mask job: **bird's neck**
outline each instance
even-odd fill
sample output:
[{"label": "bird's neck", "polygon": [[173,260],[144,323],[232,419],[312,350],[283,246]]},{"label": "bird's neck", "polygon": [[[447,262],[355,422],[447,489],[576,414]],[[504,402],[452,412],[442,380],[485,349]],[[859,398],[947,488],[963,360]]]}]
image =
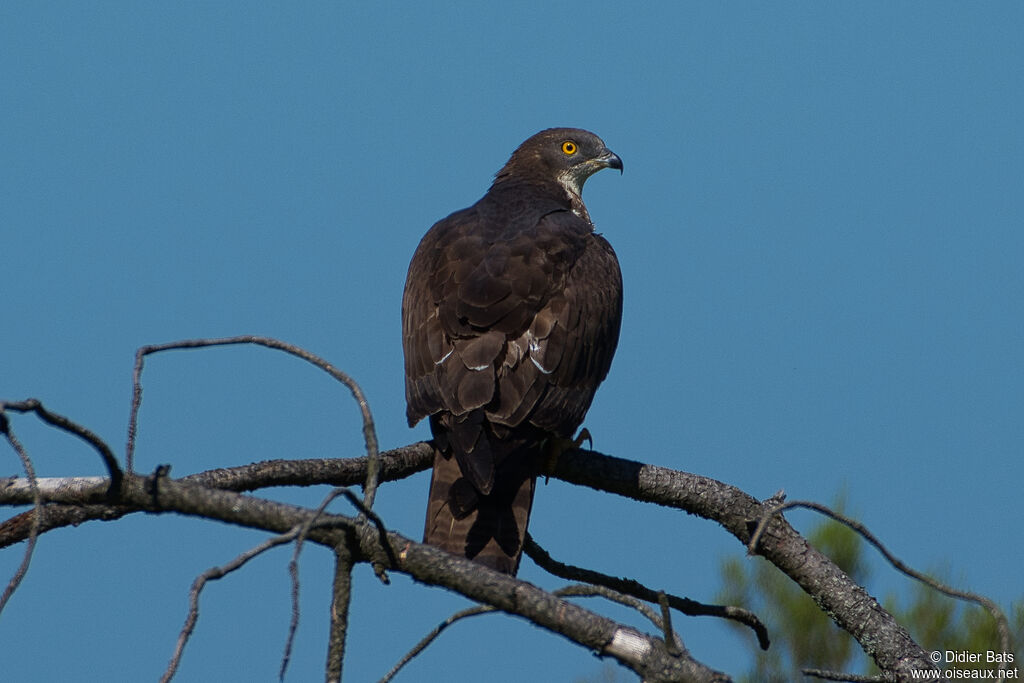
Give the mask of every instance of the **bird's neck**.
[{"label": "bird's neck", "polygon": [[580,194],[569,188],[565,188],[565,191],[569,198],[572,212],[586,221],[591,227],[593,230],[593,224],[590,218],[589,214]]},{"label": "bird's neck", "polygon": [[489,192],[494,198],[509,192],[508,196],[521,197],[524,191],[534,198],[548,200],[563,208],[569,210],[592,225],[589,214],[580,194],[572,187],[566,184],[548,179],[539,179],[515,175],[507,175],[499,174],[495,179]]}]

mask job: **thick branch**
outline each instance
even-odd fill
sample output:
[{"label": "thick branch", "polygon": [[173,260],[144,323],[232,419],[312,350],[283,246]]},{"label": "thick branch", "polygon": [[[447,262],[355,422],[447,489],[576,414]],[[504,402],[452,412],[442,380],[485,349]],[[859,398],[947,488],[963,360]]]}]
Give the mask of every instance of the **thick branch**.
[{"label": "thick branch", "polygon": [[728,681],[729,677],[710,669],[684,655],[675,656],[670,653],[661,639],[652,637],[561,599],[539,588],[432,547],[420,544],[408,544],[399,554],[402,569],[412,574],[422,582],[451,588],[476,601],[525,617],[535,624],[560,634],[602,655],[610,655],[649,681]]},{"label": "thick branch", "polygon": [[[318,459],[265,461],[232,468],[215,469],[185,477],[180,480],[222,490],[244,491],[277,486],[307,486],[328,484],[338,486],[361,484],[366,480],[367,457],[348,459]],[[103,504],[110,480],[98,477],[38,479],[45,503],[39,516],[39,533],[92,520],[113,520],[134,511],[117,505]],[[381,481],[390,481],[404,478],[429,467],[433,457],[432,446],[425,441],[383,452],[379,456]],[[0,523],[0,548],[26,540],[36,514],[29,510]],[[27,480],[20,478],[0,478],[0,505],[33,504],[33,494]]]},{"label": "thick branch", "polygon": [[811,501],[789,501],[784,503],[774,503],[764,517],[760,520],[747,545],[749,552],[754,553],[759,543],[761,534],[774,515],[784,510],[800,507],[814,510],[831,518],[845,525],[857,533],[878,550],[892,566],[899,571],[939,592],[955,598],[972,602],[986,609],[994,619],[999,637],[1002,652],[1012,652],[1012,647],[1009,623],[1002,611],[994,601],[973,592],[957,590],[933,578],[913,569],[900,560],[876,537],[861,523],[837,512],[824,505]]},{"label": "thick branch", "polygon": [[[767,526],[758,549],[761,554],[800,585],[836,623],[854,636],[880,668],[908,680],[911,670],[931,668],[925,652],[877,601],[845,574],[831,560],[813,548],[778,515]],[[709,478],[607,456],[593,451],[572,450],[562,454],[550,475],[570,482],[648,502],[674,507],[719,523],[746,545],[758,522],[772,509],[736,488]],[[245,489],[284,484],[350,484],[362,482],[365,475],[365,459],[345,460],[276,461],[227,470],[215,470],[186,478],[189,483]],[[95,518],[114,518],[132,510],[94,504],[84,507],[47,504],[43,508],[39,531]],[[419,443],[381,454],[382,480],[398,478],[428,467],[433,451],[428,443]],[[32,512],[26,512],[0,525],[0,547],[27,537]],[[5,486],[0,480],[0,504],[30,503],[28,487]],[[69,493],[63,502],[94,503],[97,499],[85,500]],[[276,527],[253,525],[281,532],[292,526]]]},{"label": "thick branch", "polygon": [[[928,655],[878,602],[827,557],[814,548],[779,515],[768,524],[758,549],[762,555],[796,582],[842,628],[852,635],[883,671],[893,672],[902,680],[912,680],[912,671],[932,668]],[[737,488],[709,478],[608,456],[592,451],[575,450],[564,453],[555,464],[551,475],[566,481],[644,501],[680,509],[717,522],[746,545],[758,521],[772,509]]]},{"label": "thick branch", "polygon": [[[381,534],[370,523],[340,515],[320,514],[307,537],[312,541],[333,549],[346,545],[352,531],[358,541],[358,553],[352,561],[367,561],[382,556],[394,558],[393,570],[410,574],[421,582],[451,589],[477,601],[527,619],[596,652],[613,657],[650,681],[728,681],[727,677],[685,656],[672,656],[660,639],[652,637],[561,599],[536,587],[433,547],[417,543],[390,531],[385,535],[389,548],[383,554],[380,548]],[[214,490],[187,482],[156,476],[145,478],[127,473],[122,486],[122,505],[152,513],[171,512],[219,520],[244,526],[282,532],[307,522],[316,512],[296,506],[265,500],[232,492]]]}]

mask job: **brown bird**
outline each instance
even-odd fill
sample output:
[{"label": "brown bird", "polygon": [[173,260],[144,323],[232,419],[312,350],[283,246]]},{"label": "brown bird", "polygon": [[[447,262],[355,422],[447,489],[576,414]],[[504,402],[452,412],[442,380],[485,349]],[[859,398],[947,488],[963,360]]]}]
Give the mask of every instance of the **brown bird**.
[{"label": "brown bird", "polygon": [[622,307],[622,284],[618,261],[609,243],[596,232],[580,195],[586,178],[604,168],[623,169],[622,161],[594,134],[580,129],[554,128],[531,136],[514,152],[480,201],[437,222],[422,239],[411,261],[404,291],[402,313],[408,421],[411,427],[428,415],[436,449],[423,541],[509,574],[517,572],[532,502],[539,459],[565,448],[584,418],[600,382],[606,377],[618,340]]}]

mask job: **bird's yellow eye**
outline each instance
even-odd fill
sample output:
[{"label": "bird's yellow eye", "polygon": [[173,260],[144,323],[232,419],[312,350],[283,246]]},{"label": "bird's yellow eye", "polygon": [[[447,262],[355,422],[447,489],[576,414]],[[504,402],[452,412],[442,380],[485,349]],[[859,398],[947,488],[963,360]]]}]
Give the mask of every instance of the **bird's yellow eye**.
[{"label": "bird's yellow eye", "polygon": [[561,148],[562,152],[567,155],[572,155],[576,153],[578,148],[575,142],[569,140],[562,142]]}]

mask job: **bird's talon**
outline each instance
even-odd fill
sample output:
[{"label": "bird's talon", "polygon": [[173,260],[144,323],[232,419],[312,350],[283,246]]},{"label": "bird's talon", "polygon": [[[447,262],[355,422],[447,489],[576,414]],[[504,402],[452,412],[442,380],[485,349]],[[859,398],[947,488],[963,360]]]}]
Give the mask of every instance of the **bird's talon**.
[{"label": "bird's talon", "polygon": [[569,438],[551,437],[545,441],[543,461],[541,465],[541,470],[545,475],[545,484],[550,475],[555,470],[558,460],[563,453],[567,451],[581,448],[584,442],[588,443],[592,449],[592,438],[589,430],[583,428],[575,439]]}]

